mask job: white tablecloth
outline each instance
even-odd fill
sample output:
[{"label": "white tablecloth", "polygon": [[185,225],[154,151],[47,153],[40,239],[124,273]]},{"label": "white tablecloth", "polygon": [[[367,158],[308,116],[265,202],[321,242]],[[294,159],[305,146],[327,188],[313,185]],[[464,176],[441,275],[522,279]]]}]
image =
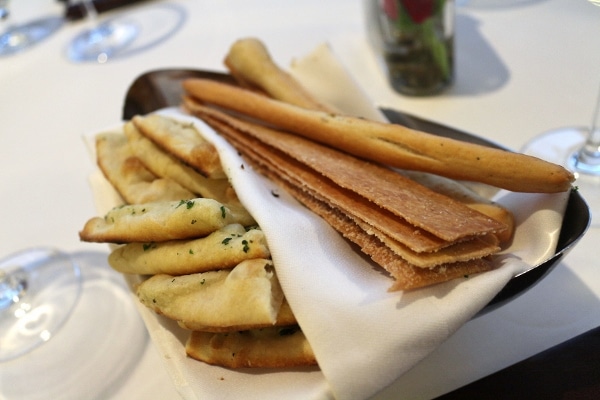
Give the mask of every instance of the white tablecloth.
[{"label": "white tablecloth", "polygon": [[[96,213],[87,179],[94,167],[82,143],[82,135],[119,122],[124,94],[135,77],[146,70],[165,67],[223,70],[222,59],[230,44],[241,36],[258,36],[267,44],[277,62],[284,66],[326,40],[331,43],[336,53],[376,104],[393,107],[474,133],[516,149],[541,132],[563,126],[589,123],[599,84],[600,48],[600,9],[582,0],[499,1],[487,0],[458,1],[456,21],[456,82],[448,92],[435,97],[408,98],[391,91],[364,36],[361,1],[177,1],[161,2],[180,6],[188,13],[184,25],[166,42],[129,58],[103,64],[73,64],[65,58],[66,45],[73,36],[86,26],[86,21],[64,25],[53,37],[24,53],[0,59],[0,221],[0,255],[36,245],[54,246],[70,252],[102,250],[96,245],[80,243],[76,234],[86,220]],[[594,247],[600,238],[599,230],[593,228],[561,265],[533,289],[506,306],[466,324],[442,346],[378,397],[383,398],[430,398],[449,391],[541,351],[600,324],[600,265]],[[148,343],[135,368],[109,392],[114,399],[169,399],[178,397],[155,349]],[[48,0],[12,1],[12,18],[1,26],[61,12],[59,3]],[[94,379],[94,374],[81,381],[81,386]],[[0,397],[9,392],[6,387],[0,387]]]}]

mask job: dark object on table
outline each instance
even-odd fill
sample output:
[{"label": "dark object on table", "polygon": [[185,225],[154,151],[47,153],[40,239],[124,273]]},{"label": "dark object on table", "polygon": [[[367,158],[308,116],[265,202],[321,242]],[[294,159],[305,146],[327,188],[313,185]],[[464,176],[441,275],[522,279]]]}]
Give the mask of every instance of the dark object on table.
[{"label": "dark object on table", "polygon": [[[92,3],[97,13],[100,14],[118,8],[144,2],[149,0],[93,0]],[[65,18],[68,20],[73,21],[85,18],[88,13],[86,6],[82,1],[77,3],[68,3],[65,12]]]},{"label": "dark object on table", "polygon": [[600,399],[600,326],[572,339],[464,387],[437,398],[437,400],[504,399],[561,399],[565,400],[588,399]]}]

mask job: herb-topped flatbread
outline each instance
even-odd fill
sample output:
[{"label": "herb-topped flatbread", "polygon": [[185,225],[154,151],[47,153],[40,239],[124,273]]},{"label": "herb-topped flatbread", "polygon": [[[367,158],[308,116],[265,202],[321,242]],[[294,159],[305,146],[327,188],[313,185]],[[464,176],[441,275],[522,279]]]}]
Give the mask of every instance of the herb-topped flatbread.
[{"label": "herb-topped flatbread", "polygon": [[264,234],[260,229],[254,229],[246,230],[241,224],[230,224],[202,238],[187,240],[176,240],[163,242],[129,243],[114,250],[109,256],[109,264],[116,270],[123,273],[140,274],[144,275],[159,274],[182,275],[231,268],[244,260],[270,257]]},{"label": "herb-topped flatbread", "polygon": [[156,175],[165,178],[169,178],[177,182],[182,186],[201,197],[211,198],[224,203],[231,203],[237,201],[237,198],[227,179],[211,179],[204,176],[192,168],[186,165],[180,160],[171,154],[164,151],[153,142],[142,134],[131,121],[124,125],[124,131],[128,139],[133,154],[144,163],[144,165]]},{"label": "herb-topped flatbread", "polygon": [[275,325],[284,297],[283,292],[278,281],[271,261],[266,259],[245,260],[230,270],[222,270],[179,276],[174,276],[163,274],[155,275],[142,283],[137,290],[138,297],[143,304],[157,312],[177,321],[184,327],[195,330],[238,330],[248,327],[266,327]]},{"label": "herb-topped flatbread", "polygon": [[232,368],[285,368],[316,365],[316,359],[309,343],[300,328],[296,326],[266,328],[223,333],[199,332],[192,332],[186,344],[186,353],[193,358],[211,364]]},{"label": "herb-topped flatbread", "polygon": [[143,163],[132,153],[125,135],[120,133],[106,133],[96,136],[96,151],[97,163],[106,178],[128,204],[138,204],[161,201],[170,201],[195,198],[196,195],[169,178],[160,178],[147,169]]},{"label": "herb-topped flatbread", "polygon": [[140,133],[151,140],[166,152],[176,157],[205,177],[213,179],[222,179],[226,177],[221,165],[218,154],[214,146],[203,138],[193,124],[182,122],[156,114],[152,114],[147,116],[136,116],[131,120]]},{"label": "herb-topped flatbread", "polygon": [[89,220],[80,233],[80,238],[85,241],[94,242],[124,243],[135,242],[154,242],[171,240],[203,237],[230,224],[239,223],[245,226],[254,225],[254,221],[245,210],[232,209],[215,200],[206,198],[196,198],[196,199],[167,202],[159,202],[136,205],[126,205],[114,208],[103,217],[96,217]]}]

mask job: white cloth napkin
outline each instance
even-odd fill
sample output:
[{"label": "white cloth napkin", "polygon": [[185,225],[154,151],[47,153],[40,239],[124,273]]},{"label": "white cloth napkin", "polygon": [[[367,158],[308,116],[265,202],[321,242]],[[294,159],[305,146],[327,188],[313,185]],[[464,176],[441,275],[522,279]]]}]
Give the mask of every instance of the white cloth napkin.
[{"label": "white cloth napkin", "polygon": [[[278,276],[286,296],[317,357],[320,369],[281,371],[250,370],[236,371],[210,366],[186,358],[182,348],[187,335],[174,324],[140,306],[140,311],[181,394],[188,399],[205,398],[316,399],[363,399],[372,397],[424,358],[489,302],[511,277],[553,254],[567,198],[565,194],[555,195],[520,194],[500,192],[495,199],[515,212],[517,228],[514,244],[498,262],[498,268],[494,271],[410,292],[387,292],[391,282],[384,272],[370,264],[329,226],[272,183],[254,172],[225,140],[202,122],[175,109],[166,109],[160,113],[187,121],[193,121],[203,134],[217,146],[223,164],[241,200],[265,231]],[[382,117],[338,62],[327,45],[293,64],[292,72],[317,96],[346,113],[374,118]],[[97,175],[92,185],[98,188],[101,180]],[[111,191],[104,186],[101,196]]]}]

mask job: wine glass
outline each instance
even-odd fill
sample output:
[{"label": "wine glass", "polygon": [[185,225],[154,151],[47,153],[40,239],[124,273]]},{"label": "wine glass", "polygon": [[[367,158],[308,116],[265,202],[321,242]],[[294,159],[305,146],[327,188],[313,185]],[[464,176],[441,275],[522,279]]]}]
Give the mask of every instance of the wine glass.
[{"label": "wine glass", "polygon": [[47,248],[33,248],[9,256],[0,261],[0,377],[0,399],[40,399],[57,398],[64,399],[109,398],[128,378],[131,371],[139,362],[148,344],[148,334],[131,297],[131,285],[135,282],[130,282],[108,265],[106,252],[94,251],[63,252]]},{"label": "wine glass", "polygon": [[[592,121],[588,127],[572,127],[553,130],[545,133],[526,144],[522,150],[523,152],[563,165],[574,173],[576,180],[574,186],[582,195],[590,208],[592,215],[591,227],[600,227],[600,92],[593,113]],[[594,5],[600,6],[600,0],[587,0]]]},{"label": "wine glass", "polygon": [[600,94],[595,107],[592,121],[589,128],[581,127],[570,127],[553,130],[545,133],[526,144],[523,148],[523,152],[564,166],[574,173],[576,180],[574,186],[582,195],[590,208],[592,215],[591,226],[596,227],[600,226],[600,106]]},{"label": "wine glass", "polygon": [[132,55],[156,45],[170,37],[182,26],[185,19],[185,11],[181,6],[174,4],[159,4],[151,6],[139,6],[137,10],[118,15],[100,22],[97,11],[92,0],[83,1],[87,15],[92,27],[78,34],[69,44],[67,51],[67,57],[73,62],[90,62],[105,63],[110,60]]},{"label": "wine glass", "polygon": [[[18,53],[27,49],[41,42],[50,36],[60,28],[63,24],[62,18],[58,17],[47,17],[34,20],[20,25],[10,26],[0,35],[0,56],[6,56]],[[9,0],[0,0],[0,20],[7,20],[10,14],[8,6]]]},{"label": "wine glass", "polygon": [[0,362],[8,361],[25,354],[50,340],[61,328],[70,316],[80,296],[82,284],[79,267],[67,254],[53,249],[41,248],[34,248],[17,253],[0,260]]}]

